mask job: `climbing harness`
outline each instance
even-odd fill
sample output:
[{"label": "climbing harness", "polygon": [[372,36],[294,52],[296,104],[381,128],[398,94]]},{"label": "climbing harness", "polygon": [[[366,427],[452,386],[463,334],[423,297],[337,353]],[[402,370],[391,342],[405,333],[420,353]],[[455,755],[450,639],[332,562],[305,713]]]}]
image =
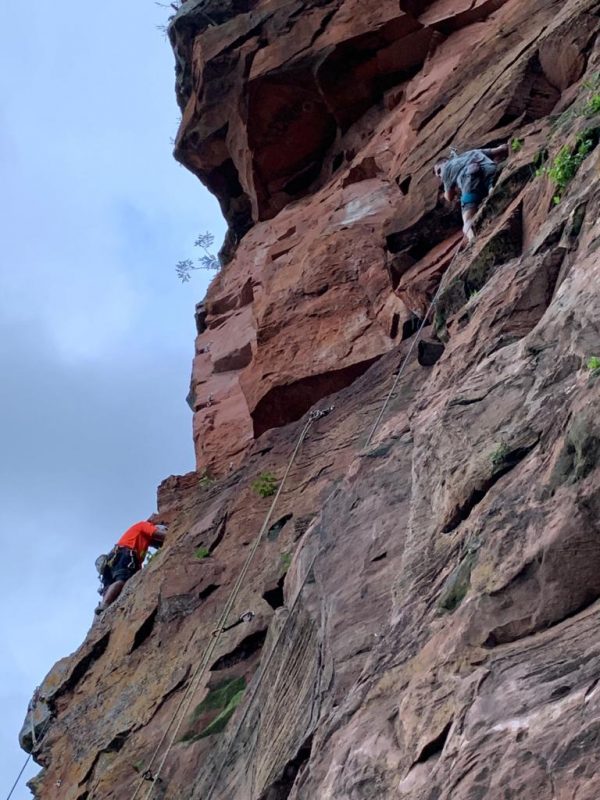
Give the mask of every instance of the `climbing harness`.
[{"label": "climbing harness", "polygon": [[[146,795],[146,800],[150,800],[154,787],[157,782],[198,688],[205,674],[250,567],[264,535],[268,530],[271,519],[292,467],[309,430],[315,421],[322,419],[333,410],[332,406],[326,409],[311,412],[299,436],[283,477],[262,525],[250,550],[222,612],[215,631],[200,663],[193,674],[188,686],[176,708],[172,718],[165,730],[148,764],[147,771],[151,769],[168,735],[170,729],[174,725],[173,731],[170,737],[163,755],[153,776],[153,782]],[[143,785],[143,778],[141,778],[131,798],[136,799]]]},{"label": "climbing harness", "polygon": [[[422,332],[426,324],[430,314],[437,302],[441,293],[443,285],[442,279],[413,339],[406,355],[402,362],[387,396],[365,443],[365,449],[369,447],[387,409],[398,384],[407,366],[415,347],[419,343]],[[463,242],[462,238],[448,266],[447,272],[450,270],[462,249]]]}]

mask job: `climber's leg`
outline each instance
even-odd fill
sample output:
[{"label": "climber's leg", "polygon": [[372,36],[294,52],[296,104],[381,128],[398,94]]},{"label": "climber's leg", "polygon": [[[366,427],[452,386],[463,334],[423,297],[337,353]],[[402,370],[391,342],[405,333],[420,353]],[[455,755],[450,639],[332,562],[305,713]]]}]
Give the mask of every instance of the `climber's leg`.
[{"label": "climber's leg", "polygon": [[472,227],[474,218],[478,209],[477,204],[471,203],[462,206],[463,231],[469,242],[473,241],[475,237]]},{"label": "climber's leg", "polygon": [[117,580],[108,587],[104,593],[102,601],[98,606],[95,611],[97,614],[101,613],[118,598],[125,584],[125,580]]}]

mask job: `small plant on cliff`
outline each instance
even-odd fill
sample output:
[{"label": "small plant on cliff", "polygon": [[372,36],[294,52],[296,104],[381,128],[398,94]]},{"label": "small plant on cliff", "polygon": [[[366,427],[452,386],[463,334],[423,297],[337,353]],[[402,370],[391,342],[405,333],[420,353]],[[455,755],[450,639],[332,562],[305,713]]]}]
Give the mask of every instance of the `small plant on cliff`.
[{"label": "small plant on cliff", "polygon": [[524,140],[522,139],[521,139],[516,138],[512,139],[510,144],[512,152],[514,153],[518,153],[522,148],[524,144]]},{"label": "small plant on cliff", "polygon": [[192,271],[199,270],[219,271],[220,265],[218,257],[211,252],[210,249],[214,243],[214,235],[208,232],[200,234],[193,245],[203,250],[203,255],[195,262],[191,259],[182,260],[177,263],[175,268],[178,277],[182,283],[189,282],[191,278]]},{"label": "small plant on cliff", "polygon": [[536,177],[540,177],[544,174],[545,168],[545,164],[548,158],[548,154],[547,150],[540,150],[536,155],[534,159],[535,175]]},{"label": "small plant on cliff", "polygon": [[289,569],[291,565],[292,560],[292,556],[289,552],[281,553],[281,563],[282,567],[286,573]]},{"label": "small plant on cliff", "polygon": [[195,551],[195,559],[202,560],[210,556],[210,550],[203,546],[199,546]]},{"label": "small plant on cliff", "polygon": [[[191,716],[192,724],[181,740],[183,742],[193,742],[222,731],[242,699],[246,686],[246,681],[244,677],[238,677],[225,680],[211,689],[205,698],[194,710]],[[215,711],[219,712],[216,717],[198,732],[196,732],[195,726],[205,715]]]},{"label": "small plant on cliff", "polygon": [[265,498],[274,495],[278,486],[277,478],[270,472],[264,472],[252,483],[251,487],[254,492],[261,497]]},{"label": "small plant on cliff", "polygon": [[567,186],[574,177],[585,159],[593,149],[595,145],[593,131],[584,131],[578,135],[573,149],[567,145],[563,146],[553,160],[543,171],[552,181],[557,191],[553,198],[555,204],[559,204]]},{"label": "small plant on cliff", "polygon": [[493,467],[496,468],[502,466],[509,452],[509,447],[505,442],[501,442],[492,453],[490,457],[491,462]]},{"label": "small plant on cliff", "polygon": [[199,486],[203,489],[207,489],[211,487],[215,482],[215,478],[207,471],[202,476],[199,480]]},{"label": "small plant on cliff", "polygon": [[596,93],[589,98],[584,107],[584,114],[586,117],[590,117],[600,112],[600,94]]},{"label": "small plant on cliff", "polygon": [[586,366],[589,371],[594,372],[600,371],[600,357],[592,356],[587,359]]}]

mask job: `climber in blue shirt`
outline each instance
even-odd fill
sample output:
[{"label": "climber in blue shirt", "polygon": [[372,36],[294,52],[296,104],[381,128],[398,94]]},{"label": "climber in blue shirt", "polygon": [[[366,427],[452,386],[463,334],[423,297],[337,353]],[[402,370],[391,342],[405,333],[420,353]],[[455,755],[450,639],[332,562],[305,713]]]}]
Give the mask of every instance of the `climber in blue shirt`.
[{"label": "climber in blue shirt", "polygon": [[463,223],[463,232],[469,241],[474,240],[474,233],[472,229],[473,220],[480,205],[490,192],[498,169],[497,163],[505,159],[508,155],[508,144],[493,148],[469,150],[459,155],[437,162],[434,168],[435,173],[442,183],[446,200],[451,203],[460,195]]}]

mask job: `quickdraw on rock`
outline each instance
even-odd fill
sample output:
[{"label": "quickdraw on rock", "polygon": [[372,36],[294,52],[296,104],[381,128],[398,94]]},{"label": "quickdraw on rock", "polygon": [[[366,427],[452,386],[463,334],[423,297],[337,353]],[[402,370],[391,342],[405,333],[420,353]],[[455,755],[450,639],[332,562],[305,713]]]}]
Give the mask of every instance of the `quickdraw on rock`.
[{"label": "quickdraw on rock", "polygon": [[215,629],[212,633],[213,636],[216,636],[220,634],[228,631],[234,628],[243,623],[248,623],[252,621],[255,617],[255,613],[249,610],[240,615],[239,619],[233,623],[225,627],[221,627],[220,629]]}]

